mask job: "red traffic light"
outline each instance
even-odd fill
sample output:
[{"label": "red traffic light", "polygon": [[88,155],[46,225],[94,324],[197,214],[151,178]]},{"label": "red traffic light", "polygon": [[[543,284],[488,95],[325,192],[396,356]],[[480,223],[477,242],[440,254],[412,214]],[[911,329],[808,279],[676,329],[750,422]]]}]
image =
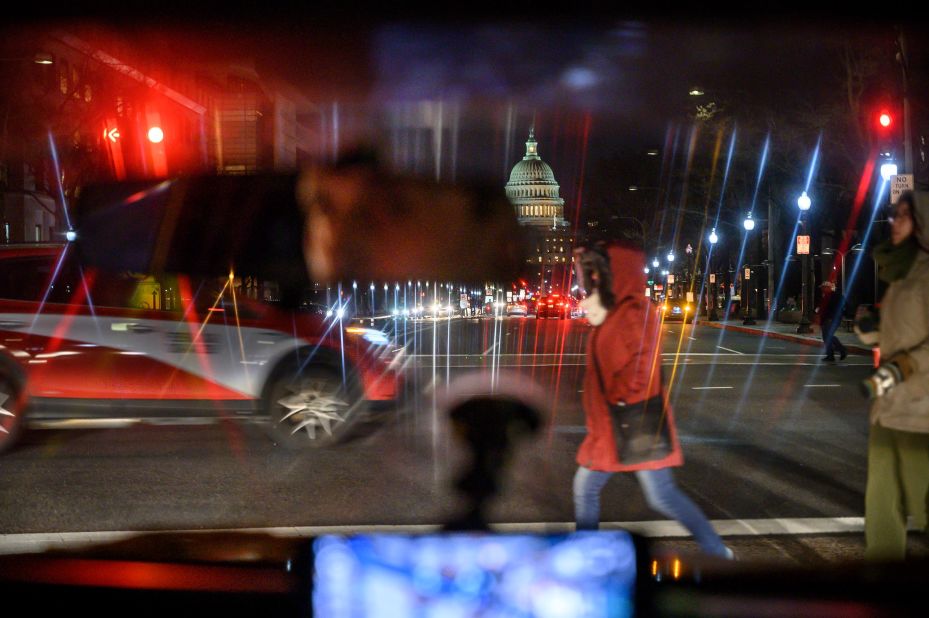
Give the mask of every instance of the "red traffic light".
[{"label": "red traffic light", "polygon": [[892,116],[887,111],[882,111],[878,117],[878,122],[881,127],[886,128],[890,127],[893,121]]},{"label": "red traffic light", "polygon": [[159,127],[155,126],[150,128],[147,135],[150,142],[157,144],[162,142],[164,138],[164,131]]}]

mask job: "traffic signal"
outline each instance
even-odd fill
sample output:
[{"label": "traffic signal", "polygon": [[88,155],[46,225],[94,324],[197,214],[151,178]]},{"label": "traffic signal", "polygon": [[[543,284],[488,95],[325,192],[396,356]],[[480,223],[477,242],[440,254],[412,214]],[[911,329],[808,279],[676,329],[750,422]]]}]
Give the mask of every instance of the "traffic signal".
[{"label": "traffic signal", "polygon": [[877,120],[880,130],[889,130],[893,123],[893,117],[891,113],[887,110],[883,110],[878,113]]},{"label": "traffic signal", "polygon": [[148,139],[151,143],[156,144],[161,143],[164,139],[164,133],[160,126],[153,126],[149,128],[147,135]]},{"label": "traffic signal", "polygon": [[894,106],[885,102],[875,106],[872,110],[870,124],[874,143],[882,157],[892,159],[899,154],[898,150],[901,144],[901,129],[898,111]]}]

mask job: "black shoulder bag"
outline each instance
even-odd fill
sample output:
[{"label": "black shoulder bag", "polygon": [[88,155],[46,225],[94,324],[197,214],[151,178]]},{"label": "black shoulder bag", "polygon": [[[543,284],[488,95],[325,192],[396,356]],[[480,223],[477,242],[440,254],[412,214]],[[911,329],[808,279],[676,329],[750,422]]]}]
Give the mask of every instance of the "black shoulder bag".
[{"label": "black shoulder bag", "polygon": [[622,402],[613,403],[609,401],[594,345],[591,350],[601,392],[608,404],[618,460],[623,466],[661,460],[671,454],[672,450],[669,426],[665,421],[663,386],[659,395],[633,404]]}]

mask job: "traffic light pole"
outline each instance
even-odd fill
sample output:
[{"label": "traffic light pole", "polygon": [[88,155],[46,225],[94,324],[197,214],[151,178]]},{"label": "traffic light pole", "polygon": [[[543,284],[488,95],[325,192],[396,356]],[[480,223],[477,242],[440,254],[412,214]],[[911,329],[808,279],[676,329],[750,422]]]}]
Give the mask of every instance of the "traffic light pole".
[{"label": "traffic light pole", "polygon": [[913,154],[911,138],[911,115],[908,92],[908,63],[905,36],[902,31],[898,35],[898,47],[899,49],[898,60],[901,66],[902,74],[902,83],[904,126],[904,168],[903,173],[909,174],[914,173],[913,160]]}]

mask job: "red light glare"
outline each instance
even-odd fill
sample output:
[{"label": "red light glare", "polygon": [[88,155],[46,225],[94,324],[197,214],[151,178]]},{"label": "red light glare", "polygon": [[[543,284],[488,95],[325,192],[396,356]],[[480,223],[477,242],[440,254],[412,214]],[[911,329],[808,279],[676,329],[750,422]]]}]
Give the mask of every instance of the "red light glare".
[{"label": "red light glare", "polygon": [[153,143],[161,143],[164,138],[164,133],[161,128],[156,126],[149,129],[148,134],[148,139]]},{"label": "red light glare", "polygon": [[879,122],[881,126],[885,127],[889,127],[892,122],[892,118],[889,113],[884,112],[879,115]]}]

